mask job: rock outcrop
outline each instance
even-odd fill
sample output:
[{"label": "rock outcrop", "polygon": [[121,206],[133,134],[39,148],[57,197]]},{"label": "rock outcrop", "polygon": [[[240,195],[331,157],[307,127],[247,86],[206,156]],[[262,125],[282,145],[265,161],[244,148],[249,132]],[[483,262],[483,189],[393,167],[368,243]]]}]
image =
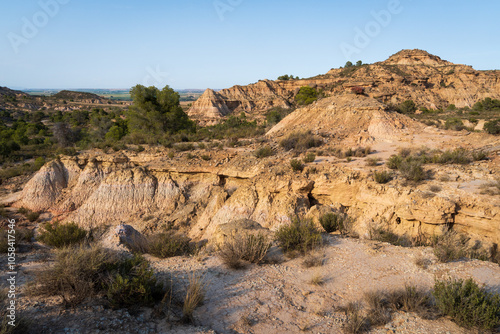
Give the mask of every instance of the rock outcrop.
[{"label": "rock outcrop", "polygon": [[[196,240],[213,239],[228,222],[249,220],[264,228],[273,230],[297,214],[314,216],[314,212],[325,212],[333,208],[346,212],[356,221],[355,228],[361,236],[367,235],[372,226],[384,224],[400,234],[413,235],[438,235],[453,227],[486,244],[500,243],[500,209],[496,201],[486,200],[483,195],[462,190],[453,185],[442,184],[446,189],[430,198],[426,194],[425,185],[416,186],[397,181],[385,186],[375,183],[367,172],[325,163],[316,165],[319,170],[313,174],[303,173],[297,174],[283,168],[282,161],[258,161],[247,155],[237,155],[224,166],[216,167],[207,162],[204,168],[183,167],[175,162],[166,162],[160,156],[147,159],[139,156],[120,157],[94,156],[67,158],[46,164],[25,187],[16,206],[23,206],[33,210],[50,211],[56,219],[76,222],[86,228],[105,225],[127,224],[146,234],[168,225],[177,227]],[[473,174],[461,173],[460,178],[466,183],[474,177],[491,178],[487,171],[478,171]]]}]

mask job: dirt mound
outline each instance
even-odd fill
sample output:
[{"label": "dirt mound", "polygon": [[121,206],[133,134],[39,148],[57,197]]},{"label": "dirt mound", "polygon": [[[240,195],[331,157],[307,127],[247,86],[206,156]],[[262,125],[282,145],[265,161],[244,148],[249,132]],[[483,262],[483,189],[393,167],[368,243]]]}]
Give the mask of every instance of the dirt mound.
[{"label": "dirt mound", "polygon": [[409,117],[387,110],[387,106],[370,97],[350,94],[323,99],[309,106],[298,109],[286,117],[266,134],[273,137],[286,135],[296,132],[309,131],[342,140],[349,139],[360,144],[368,142],[383,141],[394,141],[406,134],[422,131],[423,127],[420,123],[413,121]]}]

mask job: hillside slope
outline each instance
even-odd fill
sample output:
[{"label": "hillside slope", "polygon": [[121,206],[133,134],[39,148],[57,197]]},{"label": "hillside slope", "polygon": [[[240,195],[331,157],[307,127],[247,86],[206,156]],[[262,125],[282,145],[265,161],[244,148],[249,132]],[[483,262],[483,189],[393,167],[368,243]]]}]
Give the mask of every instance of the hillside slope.
[{"label": "hillside slope", "polygon": [[472,106],[475,102],[486,97],[500,98],[500,71],[477,71],[470,66],[454,64],[421,50],[403,50],[393,55],[385,61],[356,67],[333,69],[322,75],[307,79],[280,81],[265,80],[245,86],[235,86],[215,93],[209,89],[196,101],[188,112],[191,117],[203,125],[218,123],[229,114],[238,114],[243,111],[250,117],[256,119],[262,118],[267,110],[274,107],[288,108],[295,105],[294,98],[301,86],[309,86],[322,90],[327,97],[350,92],[352,87],[358,86],[364,88],[366,95],[384,103],[396,104],[411,99],[419,106],[429,108],[444,108],[453,103],[458,107]]}]

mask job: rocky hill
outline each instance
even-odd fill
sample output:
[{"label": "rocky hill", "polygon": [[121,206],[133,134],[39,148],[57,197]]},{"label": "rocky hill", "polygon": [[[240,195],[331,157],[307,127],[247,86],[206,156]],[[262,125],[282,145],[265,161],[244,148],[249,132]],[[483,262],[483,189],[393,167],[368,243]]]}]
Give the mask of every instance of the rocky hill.
[{"label": "rocky hill", "polygon": [[351,91],[352,87],[362,87],[366,95],[384,103],[397,104],[407,100],[413,100],[419,106],[431,109],[447,107],[451,103],[458,107],[471,106],[477,101],[486,97],[500,98],[500,71],[477,71],[470,66],[454,64],[422,50],[403,50],[393,55],[385,61],[372,64],[330,70],[326,74],[307,79],[280,81],[267,80],[245,86],[237,86],[217,92],[208,90],[196,101],[187,113],[203,125],[216,123],[231,113],[245,112],[252,118],[261,118],[268,109],[275,107],[288,108],[295,105],[294,98],[301,86],[309,86],[322,90],[328,96],[343,94]]},{"label": "rocky hill", "polygon": [[56,99],[65,100],[83,103],[98,104],[103,104],[108,102],[108,100],[98,95],[91,93],[86,92],[82,92],[63,90],[58,93],[53,95],[52,98]]}]

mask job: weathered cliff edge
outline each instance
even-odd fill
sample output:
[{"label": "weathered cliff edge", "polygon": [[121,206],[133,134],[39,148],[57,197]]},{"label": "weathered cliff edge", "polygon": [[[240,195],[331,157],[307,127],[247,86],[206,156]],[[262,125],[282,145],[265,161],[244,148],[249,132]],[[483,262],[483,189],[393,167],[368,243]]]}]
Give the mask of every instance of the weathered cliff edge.
[{"label": "weathered cliff edge", "polygon": [[[500,209],[480,195],[450,187],[429,199],[419,187],[403,185],[399,182],[389,185],[379,185],[362,172],[328,164],[318,165],[319,172],[315,174],[295,174],[283,169],[279,162],[265,161],[250,161],[252,157],[229,154],[223,167],[215,167],[211,164],[181,167],[159,155],[153,156],[122,155],[116,156],[99,156],[83,155],[77,158],[65,157],[47,164],[27,183],[16,205],[39,211],[49,211],[58,219],[76,222],[85,227],[109,225],[125,222],[145,233],[160,229],[166,225],[174,225],[185,231],[194,239],[210,239],[219,225],[241,219],[250,219],[271,230],[288,221],[290,216],[296,214],[306,214],[316,218],[322,213],[333,209],[345,211],[356,220],[356,230],[362,235],[366,235],[373,224],[386,224],[400,234],[419,235],[438,235],[451,228],[467,233],[470,237],[488,244],[500,242]],[[461,177],[466,180],[467,172]]]}]

